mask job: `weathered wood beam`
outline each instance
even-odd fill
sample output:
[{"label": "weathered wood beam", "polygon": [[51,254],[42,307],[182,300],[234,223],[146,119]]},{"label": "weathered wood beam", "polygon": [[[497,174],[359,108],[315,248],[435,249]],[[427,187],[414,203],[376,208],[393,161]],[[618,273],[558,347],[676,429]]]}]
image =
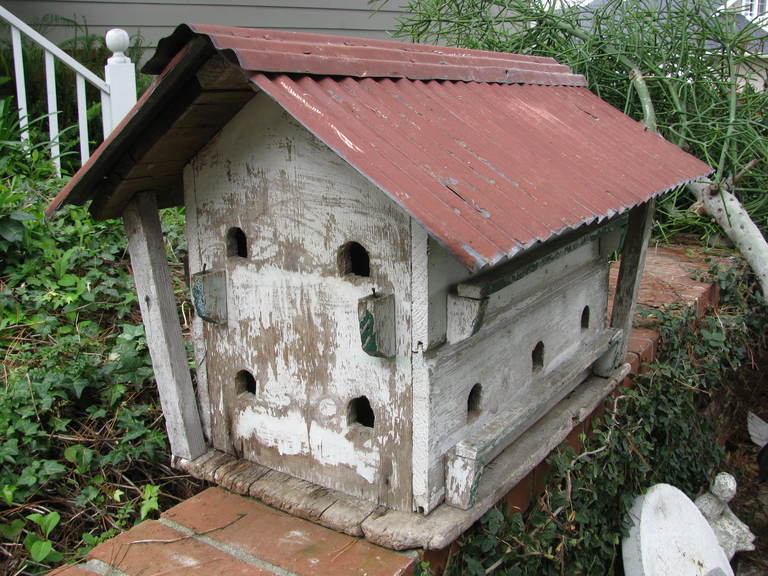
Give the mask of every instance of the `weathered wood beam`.
[{"label": "weathered wood beam", "polygon": [[585,367],[602,355],[613,343],[621,338],[620,330],[609,328],[594,334],[582,341],[570,356],[573,360],[564,364],[558,368],[535,377],[532,388],[540,391],[541,401],[537,403],[515,404],[504,410],[499,411],[494,417],[457,444],[446,456],[446,503],[466,510],[474,505],[481,476],[486,466],[490,463],[539,419],[548,412],[581,383]]},{"label": "weathered wood beam", "polygon": [[167,432],[173,456],[189,459],[194,459],[206,452],[206,448],[177,313],[155,195],[151,193],[143,192],[136,195],[126,208],[123,217],[128,239],[134,278],[147,339],[166,423]]},{"label": "weathered wood beam", "polygon": [[607,223],[596,223],[563,235],[562,237],[526,251],[518,257],[487,272],[472,278],[457,285],[457,295],[464,298],[482,299],[502,290],[516,281],[543,266],[573,251],[591,241],[609,234],[624,225],[625,219],[622,215]]},{"label": "weathered wood beam", "polygon": [[656,201],[652,199],[647,202],[631,209],[629,215],[627,230],[621,257],[621,261],[611,317],[610,326],[622,330],[624,336],[596,362],[593,371],[598,375],[606,377],[622,364],[627,353],[631,333],[637,298],[649,240],[652,227]]},{"label": "weathered wood beam", "polygon": [[465,340],[474,334],[477,333],[482,325],[489,298],[476,299],[457,296],[449,293],[447,300],[447,320],[446,339],[448,344],[453,344]]}]

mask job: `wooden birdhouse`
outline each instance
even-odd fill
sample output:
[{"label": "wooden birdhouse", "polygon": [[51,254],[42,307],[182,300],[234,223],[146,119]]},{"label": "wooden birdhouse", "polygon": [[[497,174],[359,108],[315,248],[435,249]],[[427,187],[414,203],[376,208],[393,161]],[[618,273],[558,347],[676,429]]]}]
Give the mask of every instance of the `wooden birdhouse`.
[{"label": "wooden birdhouse", "polygon": [[[547,58],[338,37],[195,25],[180,27],[161,43],[144,70],[159,76],[125,120],[48,208],[90,200],[96,218],[124,218],[142,311],[176,466],[318,521],[396,547],[436,547],[491,506],[528,462],[545,456],[524,446],[555,446],[563,437],[535,426],[585,386],[607,393],[621,373],[630,319],[655,196],[709,172],[709,167],[652,133],[588,91],[584,78]],[[189,257],[190,298],[194,306],[195,385],[191,379],[165,260],[157,207],[185,206]],[[608,261],[622,248],[624,261],[612,317],[608,318]]]}]

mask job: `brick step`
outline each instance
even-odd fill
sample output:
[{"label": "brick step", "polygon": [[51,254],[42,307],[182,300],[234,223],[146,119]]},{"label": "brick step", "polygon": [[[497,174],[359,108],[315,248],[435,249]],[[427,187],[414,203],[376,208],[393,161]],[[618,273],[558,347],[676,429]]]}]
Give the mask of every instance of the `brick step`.
[{"label": "brick step", "polygon": [[361,539],[339,533],[266,506],[250,498],[236,495],[218,487],[209,488],[162,514],[160,520],[145,521],[126,532],[94,548],[89,554],[87,563],[78,567],[67,567],[50,573],[59,576],[89,576],[112,573],[145,576],[160,574],[164,576],[198,575],[257,576],[333,576],[348,575],[371,576],[405,576],[413,573],[415,557],[378,547]]}]

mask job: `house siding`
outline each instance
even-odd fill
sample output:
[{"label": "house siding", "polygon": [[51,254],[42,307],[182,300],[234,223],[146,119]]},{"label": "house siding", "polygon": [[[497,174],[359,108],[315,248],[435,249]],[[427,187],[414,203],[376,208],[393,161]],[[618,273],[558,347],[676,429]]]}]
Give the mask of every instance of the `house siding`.
[{"label": "house siding", "polygon": [[[387,39],[397,27],[397,18],[405,14],[405,9],[398,6],[405,0],[391,0],[379,11],[365,0],[273,0],[269,2],[251,2],[244,0],[207,1],[203,0],[130,0],[118,1],[96,0],[5,0],[4,6],[24,21],[34,24],[47,15],[54,15],[87,25],[88,32],[103,36],[108,29],[117,27],[126,29],[131,35],[141,33],[145,46],[153,48],[160,39],[170,34],[178,24],[184,22],[299,31]],[[63,22],[47,24],[46,34],[56,41],[70,36],[71,27]]]}]

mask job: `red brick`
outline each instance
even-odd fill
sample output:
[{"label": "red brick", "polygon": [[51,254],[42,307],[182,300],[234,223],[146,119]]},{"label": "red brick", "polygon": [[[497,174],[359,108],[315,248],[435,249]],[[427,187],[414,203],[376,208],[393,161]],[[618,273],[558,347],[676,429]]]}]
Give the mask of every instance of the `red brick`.
[{"label": "red brick", "polygon": [[546,486],[546,482],[551,468],[546,462],[546,460],[539,463],[531,473],[532,481],[532,503],[536,498],[537,496],[543,493]]},{"label": "red brick", "polygon": [[530,473],[511,490],[503,498],[507,506],[507,510],[510,515],[518,512],[525,512],[530,505],[532,497],[533,473]]},{"label": "red brick", "polygon": [[420,557],[420,561],[425,562],[429,564],[430,574],[437,576],[443,574],[452,555],[456,554],[460,548],[455,541],[451,546],[438,550],[421,550],[419,553]]},{"label": "red brick", "polygon": [[644,328],[634,328],[630,336],[629,347],[629,351],[636,353],[639,357],[640,363],[653,361],[656,353],[656,348],[659,338],[659,334],[652,330]]},{"label": "red brick", "polygon": [[580,450],[581,446],[580,436],[583,431],[583,427],[580,423],[574,426],[574,427],[568,435],[564,441],[577,452]]},{"label": "red brick", "polygon": [[147,521],[116,537],[94,548],[87,557],[97,559],[131,576],[145,576],[153,574],[161,574],[165,576],[208,576],[212,574],[225,574],[229,576],[273,576],[273,572],[240,561],[224,552],[179,532],[156,521]]},{"label": "red brick", "polygon": [[640,359],[637,353],[629,350],[625,358],[625,362],[629,364],[630,366],[631,373],[638,373],[640,366]]},{"label": "red brick", "polygon": [[53,570],[48,573],[48,576],[95,576],[96,573],[86,570],[79,566],[71,565],[65,565]]},{"label": "red brick", "polygon": [[389,576],[412,574],[414,560],[402,554],[376,546],[368,542],[333,531],[278,511],[249,498],[233,494],[219,488],[210,488],[168,511],[162,516],[197,532],[206,532],[207,537],[301,575],[312,576],[332,575]]}]

